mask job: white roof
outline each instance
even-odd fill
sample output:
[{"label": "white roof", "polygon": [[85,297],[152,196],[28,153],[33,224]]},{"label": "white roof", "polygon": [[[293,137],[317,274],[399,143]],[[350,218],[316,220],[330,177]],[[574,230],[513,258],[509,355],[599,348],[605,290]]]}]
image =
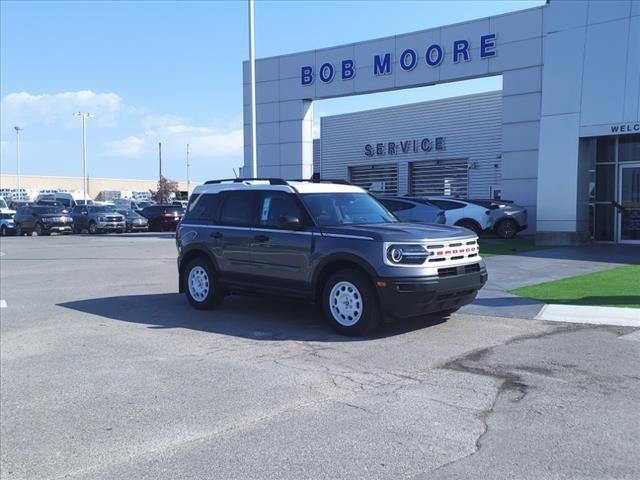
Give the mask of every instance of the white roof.
[{"label": "white roof", "polygon": [[268,180],[247,180],[240,182],[230,182],[207,184],[200,185],[195,188],[193,193],[202,193],[206,192],[213,193],[224,191],[249,189],[274,190],[290,192],[296,191],[300,193],[367,193],[361,188],[353,185],[349,185],[334,183],[319,183],[300,181],[291,181],[286,184],[278,184],[274,185],[270,184]]}]

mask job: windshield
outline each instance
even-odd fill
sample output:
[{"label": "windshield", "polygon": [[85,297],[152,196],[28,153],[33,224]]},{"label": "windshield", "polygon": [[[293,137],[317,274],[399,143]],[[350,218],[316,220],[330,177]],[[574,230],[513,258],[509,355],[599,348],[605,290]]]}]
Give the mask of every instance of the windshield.
[{"label": "windshield", "polygon": [[0,198],[0,208],[6,209],[7,208],[7,204],[3,198]]},{"label": "windshield", "polygon": [[114,206],[108,205],[104,205],[106,206],[94,206],[92,210],[95,212],[114,212],[116,211]]},{"label": "windshield", "polygon": [[367,193],[316,193],[300,195],[317,224],[321,226],[334,226],[360,224],[390,223],[399,221],[383,206]]}]

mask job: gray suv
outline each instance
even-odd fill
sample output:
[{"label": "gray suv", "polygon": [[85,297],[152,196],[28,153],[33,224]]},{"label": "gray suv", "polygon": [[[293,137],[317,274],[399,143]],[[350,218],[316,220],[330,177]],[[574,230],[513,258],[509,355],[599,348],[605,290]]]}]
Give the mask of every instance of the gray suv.
[{"label": "gray suv", "polygon": [[384,316],[406,318],[434,314],[444,316],[471,302],[487,279],[486,268],[479,254],[477,236],[471,231],[456,227],[402,223],[372,196],[360,188],[344,183],[322,181],[249,180],[237,179],[211,181],[197,187],[191,196],[186,213],[176,232],[178,255],[179,289],[196,309],[209,309],[220,303],[227,294],[251,294],[284,295],[314,302],[322,308],[329,323],[339,332],[348,335],[363,335],[377,328]]}]

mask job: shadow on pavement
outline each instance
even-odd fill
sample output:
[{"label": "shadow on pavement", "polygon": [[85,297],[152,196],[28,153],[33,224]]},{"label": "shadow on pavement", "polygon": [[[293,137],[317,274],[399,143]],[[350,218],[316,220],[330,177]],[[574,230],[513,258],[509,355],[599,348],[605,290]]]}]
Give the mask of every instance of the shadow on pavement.
[{"label": "shadow on pavement", "polygon": [[362,338],[352,338],[337,334],[325,323],[321,314],[310,304],[271,298],[231,296],[226,298],[222,305],[210,311],[199,311],[190,307],[183,295],[175,293],[136,295],[99,298],[62,303],[59,306],[109,319],[142,324],[154,329],[181,328],[264,341],[281,340],[326,341],[332,342],[365,341],[398,335],[445,322],[447,317],[429,317],[385,323],[370,336]]}]

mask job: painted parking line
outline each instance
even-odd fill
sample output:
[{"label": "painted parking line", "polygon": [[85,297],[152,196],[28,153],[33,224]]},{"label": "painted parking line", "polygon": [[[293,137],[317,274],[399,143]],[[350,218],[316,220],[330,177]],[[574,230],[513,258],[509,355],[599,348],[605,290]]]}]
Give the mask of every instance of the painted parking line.
[{"label": "painted parking line", "polygon": [[640,309],[633,308],[603,307],[571,305],[556,305],[550,304],[544,306],[535,319],[548,321],[587,324],[636,327],[640,328]]},{"label": "painted parking line", "polygon": [[6,301],[2,299],[1,301],[0,299],[0,308],[7,308],[7,305]]}]

